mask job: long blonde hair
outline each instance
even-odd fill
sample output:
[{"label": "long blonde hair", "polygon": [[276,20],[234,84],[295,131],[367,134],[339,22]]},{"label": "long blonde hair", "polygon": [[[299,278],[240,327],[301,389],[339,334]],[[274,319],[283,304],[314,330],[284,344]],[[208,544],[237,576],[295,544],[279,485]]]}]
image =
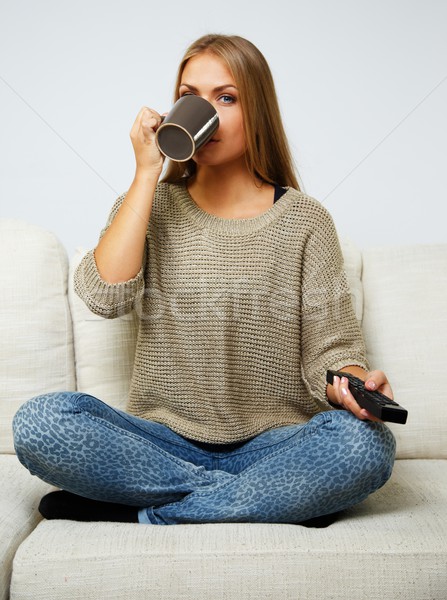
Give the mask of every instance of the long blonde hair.
[{"label": "long blonde hair", "polygon": [[[248,168],[252,175],[268,183],[291,187],[300,190],[292,157],[282,122],[274,83],[268,63],[256,46],[243,37],[211,34],[202,37],[189,46],[179,66],[175,88],[174,101],[178,100],[182,75],[187,62],[193,57],[205,52],[210,52],[222,59],[229,69],[236,83],[244,117],[244,126],[247,145],[246,159]],[[162,181],[173,183],[193,175],[196,169],[196,163],[192,160],[182,163],[170,161]]]}]

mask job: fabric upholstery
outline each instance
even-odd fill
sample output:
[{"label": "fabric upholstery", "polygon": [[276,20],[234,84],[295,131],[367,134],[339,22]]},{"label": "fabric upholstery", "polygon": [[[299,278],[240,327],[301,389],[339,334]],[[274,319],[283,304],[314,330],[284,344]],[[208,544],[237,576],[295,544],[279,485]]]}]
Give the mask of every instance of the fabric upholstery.
[{"label": "fabric upholstery", "polygon": [[389,483],[363,503],[347,512],[335,523],[326,529],[308,529],[298,525],[230,524],[161,526],[132,524],[94,523],[81,524],[68,521],[43,522],[18,550],[14,564],[11,600],[61,600],[79,598],[95,600],[131,599],[182,600],[270,600],[285,599],[322,600],[379,600],[401,598],[408,600],[445,600],[447,587],[447,521],[444,516],[447,499],[447,476],[445,461],[414,461],[399,461]]},{"label": "fabric upholstery", "polygon": [[73,321],[76,355],[76,374],[78,390],[89,393],[114,406],[121,409],[126,408],[135,352],[137,329],[137,317],[134,312],[111,320],[100,317],[91,312],[75,293],[73,287],[73,273],[86,251],[79,249],[71,261],[69,283],[69,299]]},{"label": "fabric upholstery", "polygon": [[37,506],[42,496],[52,488],[29,473],[19,462],[15,456],[3,454],[0,458],[0,479],[1,483],[0,490],[0,600],[7,600],[13,559],[18,546],[22,543],[33,530],[41,519],[37,510]]},{"label": "fabric upholstery", "polygon": [[[390,376],[397,400],[410,411],[407,425],[390,425],[398,440],[398,459],[391,480],[363,503],[346,512],[328,529],[309,529],[296,525],[228,524],[168,526],[110,523],[78,523],[70,521],[41,521],[37,508],[41,496],[52,488],[29,474],[11,454],[0,455],[0,600],[8,600],[12,566],[11,600],[117,599],[198,600],[301,600],[445,600],[447,596],[447,437],[447,416],[444,398],[444,365],[447,354],[447,245],[370,249],[361,253],[349,240],[340,240],[357,317],[362,322],[372,367],[382,367]],[[54,235],[16,220],[0,220],[0,329],[3,337],[0,347],[0,452],[12,452],[11,419],[19,405],[33,395],[52,390],[83,390],[124,409],[131,375],[137,328],[134,315],[112,321],[95,317],[69,289],[70,310],[67,300],[67,257]],[[77,359],[75,365],[70,311],[72,316]],[[85,251],[80,250],[72,265],[78,262]]]},{"label": "fabric upholstery", "polygon": [[396,401],[410,411],[406,425],[390,425],[398,441],[398,458],[447,458],[447,440],[446,361],[447,353],[447,245],[422,245],[411,247],[369,249],[363,252],[364,311],[363,326],[370,363],[373,368],[381,368],[386,372],[392,384]]},{"label": "fabric upholstery", "polygon": [[0,219],[0,329],[1,333],[0,360],[0,452],[13,452],[11,424],[13,416],[21,404],[32,396],[48,391],[58,391],[62,389],[74,389],[76,385],[75,378],[71,318],[67,298],[67,282],[68,262],[65,250],[54,235],[38,227],[11,219]]},{"label": "fabric upholstery", "polygon": [[363,318],[363,291],[361,278],[362,272],[362,256],[360,251],[356,245],[348,238],[341,238],[340,241],[344,262],[345,271],[351,292],[351,298],[354,310],[358,321],[361,323]]}]

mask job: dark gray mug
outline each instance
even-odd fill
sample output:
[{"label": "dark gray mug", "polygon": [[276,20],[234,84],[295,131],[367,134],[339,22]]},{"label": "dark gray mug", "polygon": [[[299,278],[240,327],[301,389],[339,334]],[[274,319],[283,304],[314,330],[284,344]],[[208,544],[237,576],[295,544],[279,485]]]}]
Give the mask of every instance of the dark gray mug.
[{"label": "dark gray mug", "polygon": [[156,142],[160,152],[170,159],[177,162],[184,162],[188,160],[196,153],[199,148],[209,141],[219,125],[219,120],[217,112],[211,103],[199,96],[191,95],[182,96],[174,105],[156,132]]}]

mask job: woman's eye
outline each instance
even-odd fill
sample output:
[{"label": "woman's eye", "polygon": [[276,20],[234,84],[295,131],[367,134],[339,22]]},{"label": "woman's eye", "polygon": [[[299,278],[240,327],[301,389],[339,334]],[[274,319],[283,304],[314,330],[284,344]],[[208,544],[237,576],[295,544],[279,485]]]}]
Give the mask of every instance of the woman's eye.
[{"label": "woman's eye", "polygon": [[229,95],[224,95],[219,98],[224,104],[230,104],[234,102],[235,100],[235,98],[233,96]]}]

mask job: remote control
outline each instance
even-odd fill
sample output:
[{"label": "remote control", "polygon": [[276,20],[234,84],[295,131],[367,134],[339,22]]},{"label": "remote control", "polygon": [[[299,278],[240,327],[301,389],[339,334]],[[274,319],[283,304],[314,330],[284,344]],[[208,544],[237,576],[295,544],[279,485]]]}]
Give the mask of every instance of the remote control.
[{"label": "remote control", "polygon": [[393,400],[378,391],[371,391],[366,389],[362,380],[347,372],[327,370],[326,382],[332,385],[334,376],[343,377],[347,377],[351,393],[361,407],[365,409],[373,415],[383,421],[387,421],[396,423],[405,424],[409,412]]}]

